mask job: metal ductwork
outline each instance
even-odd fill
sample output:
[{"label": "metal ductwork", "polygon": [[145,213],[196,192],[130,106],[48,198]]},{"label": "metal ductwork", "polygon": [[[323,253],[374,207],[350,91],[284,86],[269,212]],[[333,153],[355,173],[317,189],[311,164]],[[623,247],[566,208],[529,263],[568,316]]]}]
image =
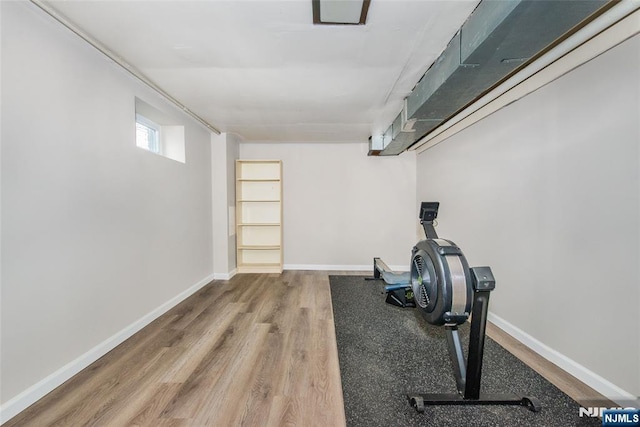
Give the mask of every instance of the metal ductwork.
[{"label": "metal ductwork", "polygon": [[605,0],[577,0],[569,1],[547,0],[483,0],[469,17],[440,56],[432,65],[405,100],[403,109],[383,135],[371,136],[369,155],[398,155],[417,142],[442,123],[478,98],[487,90],[495,85],[515,70],[577,25],[600,10],[609,2]]}]

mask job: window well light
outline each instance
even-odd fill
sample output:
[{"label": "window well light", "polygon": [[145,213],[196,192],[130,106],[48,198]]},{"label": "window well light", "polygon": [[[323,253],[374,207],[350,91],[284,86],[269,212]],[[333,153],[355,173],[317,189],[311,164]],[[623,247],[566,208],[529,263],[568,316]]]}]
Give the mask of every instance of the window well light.
[{"label": "window well light", "polygon": [[367,14],[369,8],[370,0],[312,0],[313,12],[313,20],[314,24],[338,25],[365,25]]}]

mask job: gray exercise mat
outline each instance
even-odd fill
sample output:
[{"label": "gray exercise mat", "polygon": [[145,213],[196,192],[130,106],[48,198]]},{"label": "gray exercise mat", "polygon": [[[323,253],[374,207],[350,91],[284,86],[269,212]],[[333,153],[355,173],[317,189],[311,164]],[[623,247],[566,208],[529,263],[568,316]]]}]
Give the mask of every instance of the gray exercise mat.
[{"label": "gray exercise mat", "polygon": [[[406,392],[439,393],[454,393],[456,388],[447,350],[444,328],[426,324],[416,309],[399,308],[384,303],[383,280],[367,281],[361,276],[330,276],[330,282],[347,423],[349,427],[430,426],[446,427],[479,426],[601,426],[599,418],[580,418],[578,404],[491,339],[486,340],[481,391],[489,393],[510,392],[537,397],[542,403],[542,411],[535,414],[522,406],[449,406],[427,407],[425,414],[419,414],[408,404]],[[468,325],[461,325],[460,332],[466,350],[469,330]]]}]

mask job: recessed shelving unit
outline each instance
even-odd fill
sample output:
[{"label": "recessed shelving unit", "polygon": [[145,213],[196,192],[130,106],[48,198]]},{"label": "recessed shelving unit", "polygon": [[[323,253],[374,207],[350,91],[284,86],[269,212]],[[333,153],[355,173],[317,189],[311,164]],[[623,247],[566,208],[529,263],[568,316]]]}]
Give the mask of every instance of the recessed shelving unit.
[{"label": "recessed shelving unit", "polygon": [[239,273],[281,273],[283,268],[282,235],[282,162],[278,160],[236,160],[236,212],[237,260]]}]

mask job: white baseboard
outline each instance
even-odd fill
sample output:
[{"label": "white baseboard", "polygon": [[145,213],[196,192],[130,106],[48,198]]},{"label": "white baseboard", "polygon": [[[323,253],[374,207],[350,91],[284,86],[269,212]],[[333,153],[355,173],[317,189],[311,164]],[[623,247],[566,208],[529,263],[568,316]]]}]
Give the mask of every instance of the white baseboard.
[{"label": "white baseboard", "polygon": [[616,403],[625,407],[632,406],[639,407],[640,403],[637,397],[619,387],[573,360],[555,350],[493,313],[488,313],[488,320],[539,355],[551,362],[609,399]]},{"label": "white baseboard", "polygon": [[[306,264],[286,264],[283,266],[285,270],[318,270],[325,271],[329,270],[338,271],[362,271],[373,272],[373,263],[365,265],[328,265]],[[399,266],[397,265],[391,265],[390,268],[395,271],[409,271],[409,267],[406,265]]]},{"label": "white baseboard", "polygon": [[120,344],[163,314],[212,281],[214,276],[210,275],[163,304],[88,351],[14,397],[0,406],[0,424],[3,424],[37,401]]},{"label": "white baseboard", "polygon": [[237,274],[237,268],[232,269],[229,273],[214,273],[213,278],[215,280],[229,280]]}]

